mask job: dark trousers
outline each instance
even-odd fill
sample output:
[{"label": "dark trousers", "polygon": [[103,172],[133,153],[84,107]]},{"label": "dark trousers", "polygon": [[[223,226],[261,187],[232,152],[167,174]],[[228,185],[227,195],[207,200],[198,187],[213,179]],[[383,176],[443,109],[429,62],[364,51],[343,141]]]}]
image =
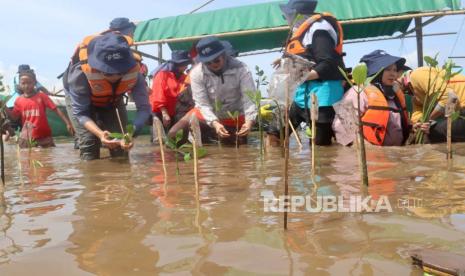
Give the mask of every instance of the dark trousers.
[{"label": "dark trousers", "polygon": [[[431,143],[442,143],[447,141],[447,119],[444,119],[437,122],[437,124],[431,127],[428,137]],[[452,122],[452,132],[451,134],[452,142],[465,142],[465,120],[460,117]],[[461,116],[465,118],[465,111],[461,111]]]},{"label": "dark trousers", "polygon": [[[126,108],[121,100],[116,107],[110,108],[101,108],[93,107],[91,113],[91,119],[103,130],[116,133],[121,133],[121,129],[116,112],[117,107],[120,115],[124,131],[125,133],[128,119]],[[101,158],[100,157],[101,140],[89,131],[83,125],[78,124],[76,128],[79,138],[80,156],[82,160],[92,160]],[[111,157],[128,156],[127,152],[120,148],[110,150]]]},{"label": "dark trousers", "polygon": [[79,124],[74,115],[73,112],[71,105],[71,99],[69,95],[65,89],[65,99],[66,109],[67,115],[73,127],[76,131],[76,133],[73,138],[74,138],[74,148],[77,149],[79,148],[79,136],[77,133],[77,129],[79,125]]},{"label": "dark trousers", "polygon": [[[315,145],[331,145],[333,135],[332,124],[335,114],[333,107],[319,107],[318,119],[316,123],[316,130]],[[310,111],[299,107],[294,101],[290,109],[289,114],[289,118],[295,129],[303,122],[309,123],[309,127],[311,127],[311,120]]]}]

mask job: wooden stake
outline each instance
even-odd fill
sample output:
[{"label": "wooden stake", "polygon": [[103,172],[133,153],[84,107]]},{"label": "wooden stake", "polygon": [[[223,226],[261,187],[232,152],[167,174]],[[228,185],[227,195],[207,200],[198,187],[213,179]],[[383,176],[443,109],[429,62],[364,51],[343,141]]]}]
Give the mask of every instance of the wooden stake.
[{"label": "wooden stake", "polygon": [[452,91],[448,93],[448,100],[446,105],[445,116],[447,119],[447,159],[448,161],[452,160],[452,143],[451,139],[452,133],[452,116],[455,112],[456,104],[457,106],[458,99],[457,95],[453,92]]},{"label": "wooden stake", "polygon": [[319,112],[318,111],[318,104],[317,97],[314,92],[311,95],[311,118],[312,140],[311,138],[312,146],[312,151],[311,149],[312,155],[312,175],[314,175],[315,171],[316,163],[316,159],[315,154],[316,150],[316,146],[315,142],[316,138],[316,122],[318,119]]},{"label": "wooden stake", "polygon": [[289,124],[294,135],[296,139],[300,149],[304,148],[303,147],[301,140],[298,134],[295,129],[290,120],[289,119],[288,124]]},{"label": "wooden stake", "polygon": [[199,144],[197,135],[199,127],[199,123],[196,116],[192,115],[190,122],[191,134],[192,134],[193,142],[193,147],[194,167],[194,173],[196,188],[196,192],[198,195],[199,190],[198,175],[198,164],[197,147]]},{"label": "wooden stake", "polygon": [[1,166],[1,178],[3,186],[5,186],[5,172],[4,155],[4,150],[3,133],[2,135],[3,129],[1,129],[0,134],[0,142]]},{"label": "wooden stake", "polygon": [[161,156],[162,160],[162,164],[164,173],[165,179],[167,178],[167,172],[165,160],[164,150],[164,146],[162,134],[162,124],[158,118],[159,117],[154,116],[153,119],[155,127],[157,132],[158,140],[160,147]]},{"label": "wooden stake", "polygon": [[364,139],[362,122],[361,118],[360,103],[360,93],[363,93],[361,92],[357,92],[357,101],[358,105],[357,108],[358,114],[357,112],[358,124],[358,131],[359,153],[359,166],[361,175],[362,183],[364,187],[368,187],[369,184],[368,179],[367,164],[366,157],[366,153]]},{"label": "wooden stake", "polygon": [[118,108],[117,107],[115,108],[119,124],[121,129],[121,133],[124,135],[125,133],[122,123]]},{"label": "wooden stake", "polygon": [[[288,181],[289,175],[288,177],[289,161],[289,123],[286,123],[285,126],[284,149],[284,158],[285,162],[284,165],[284,170],[285,198],[285,202],[284,207],[285,205],[284,218],[284,229],[287,230],[288,216],[288,206],[289,200],[288,201],[289,188]],[[285,83],[285,118],[284,122],[289,122],[289,107],[290,103],[289,94],[290,94],[289,87],[289,80],[287,79]],[[289,69],[288,64],[286,64],[287,68],[287,73],[289,76]]]}]

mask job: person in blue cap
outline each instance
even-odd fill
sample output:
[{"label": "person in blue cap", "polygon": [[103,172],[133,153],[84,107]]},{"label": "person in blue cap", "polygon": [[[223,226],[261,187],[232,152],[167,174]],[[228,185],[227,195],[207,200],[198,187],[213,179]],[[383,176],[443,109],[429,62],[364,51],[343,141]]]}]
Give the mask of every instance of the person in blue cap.
[{"label": "person in blue cap", "polygon": [[112,156],[121,156],[133,146],[132,142],[128,144],[121,140],[115,140],[109,137],[111,132],[121,133],[121,125],[126,132],[127,114],[123,97],[130,91],[137,109],[137,113],[134,124],[136,134],[141,130],[150,116],[150,107],[146,85],[143,77],[139,72],[139,65],[136,61],[125,37],[115,33],[107,33],[90,38],[87,48],[87,55],[81,55],[79,62],[71,63],[64,77],[64,82],[70,96],[73,113],[79,123],[77,130],[79,138],[81,159],[86,160],[98,159],[100,155],[100,145],[102,144],[109,148]]},{"label": "person in blue cap", "polygon": [[152,113],[162,121],[165,128],[169,128],[175,123],[174,119],[176,114],[176,106],[177,98],[181,91],[185,86],[186,76],[185,72],[187,68],[191,63],[191,60],[189,56],[189,52],[185,50],[174,50],[171,55],[171,59],[163,64],[158,68],[157,68],[153,74],[153,79],[150,97],[150,102],[152,106]]},{"label": "person in blue cap", "polygon": [[[174,126],[169,131],[168,136],[172,137],[176,134],[177,130],[186,127],[189,123],[190,118],[193,114],[198,118],[200,122],[204,122],[208,127],[213,129],[218,137],[225,140],[225,142],[234,141],[237,135],[241,143],[246,143],[246,138],[254,123],[257,113],[256,107],[251,100],[247,97],[246,92],[255,90],[254,80],[250,71],[246,65],[227,53],[223,43],[215,37],[207,37],[201,39],[196,46],[196,50],[198,54],[197,58],[199,62],[190,72],[190,81],[195,107],[190,111]],[[236,120],[229,117],[228,112],[233,113],[237,111],[239,113],[238,122],[239,126],[236,130]],[[203,136],[208,132],[202,132],[202,141],[207,139]]]},{"label": "person in blue cap", "polygon": [[[411,129],[411,125],[407,111],[405,96],[400,86],[396,85],[399,70],[404,70],[406,61],[405,58],[393,56],[382,50],[376,50],[363,56],[360,61],[366,64],[368,69],[368,76],[373,76],[377,73],[380,72],[372,81],[370,85],[360,94],[360,109],[362,116],[363,133],[365,140],[375,145],[384,146],[399,146],[404,145],[409,135]],[[333,126],[337,141],[344,145],[349,145],[355,140],[355,134],[353,130],[344,129],[343,119],[348,115],[338,111]],[[352,88],[344,95],[342,102],[352,104],[356,109],[358,105],[357,94],[356,89]]]},{"label": "person in blue cap", "polygon": [[133,37],[136,26],[136,25],[127,18],[123,17],[117,17],[119,18],[115,18],[110,22],[109,29],[111,31],[117,31],[123,35],[127,35],[128,36]]},{"label": "person in blue cap", "polygon": [[343,77],[339,71],[338,67],[344,68],[342,47],[343,35],[342,28],[338,21],[330,13],[315,13],[318,2],[317,0],[291,0],[286,4],[280,5],[281,9],[291,28],[291,33],[286,45],[286,53],[301,56],[315,63],[315,66],[310,70],[308,80],[296,88],[294,99],[289,112],[289,117],[295,129],[303,122],[309,123],[310,119],[310,114],[309,110],[310,106],[311,93],[315,93],[318,99],[319,107],[319,115],[316,124],[316,134],[315,141],[317,145],[331,145],[333,133],[331,126],[335,114],[332,105],[341,99],[344,93],[343,86]]}]

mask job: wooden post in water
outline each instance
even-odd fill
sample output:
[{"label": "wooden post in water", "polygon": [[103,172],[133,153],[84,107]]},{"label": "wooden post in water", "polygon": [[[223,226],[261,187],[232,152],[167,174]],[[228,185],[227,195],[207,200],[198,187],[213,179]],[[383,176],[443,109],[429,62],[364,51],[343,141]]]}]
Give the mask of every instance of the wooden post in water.
[{"label": "wooden post in water", "polygon": [[453,116],[456,111],[455,110],[458,100],[458,99],[457,95],[453,92],[449,92],[448,95],[448,100],[446,105],[445,116],[447,119],[447,159],[448,161],[452,160],[452,143],[451,139],[452,133],[452,121],[454,120]]},{"label": "wooden post in water", "polygon": [[358,130],[357,134],[359,146],[359,164],[362,182],[364,187],[368,187],[369,183],[368,180],[367,163],[366,158],[365,141],[363,133],[362,118],[360,107],[360,93],[362,92],[358,92],[357,95],[357,114]]},{"label": "wooden post in water", "polygon": [[[284,170],[285,198],[285,204],[282,204],[285,206],[284,217],[284,229],[287,230],[288,216],[288,207],[289,199],[288,201],[289,188],[288,181],[289,175],[288,177],[289,161],[289,109],[290,101],[289,97],[290,93],[289,88],[289,77],[288,77],[285,84],[285,122],[286,122],[285,126],[284,149],[284,159],[285,161],[284,166]],[[289,70],[288,64],[286,64],[287,68],[287,74],[290,75]]]},{"label": "wooden post in water", "polygon": [[314,92],[311,95],[311,120],[312,140],[311,138],[312,146],[311,152],[312,156],[312,174],[313,176],[315,172],[316,162],[316,156],[315,158],[316,146],[315,142],[316,136],[316,122],[318,119],[318,102],[317,97]]},{"label": "wooden post in water", "polygon": [[300,149],[304,148],[303,147],[301,140],[297,132],[292,124],[293,123],[289,120],[288,122],[293,133],[295,137]]},{"label": "wooden post in water", "polygon": [[[0,134],[0,143],[1,167],[1,178],[3,186],[5,186],[5,174],[4,157],[4,149],[3,134],[2,135],[3,129],[1,129]],[[3,121],[2,124],[3,126]]]},{"label": "wooden post in water", "polygon": [[201,137],[197,137],[200,132],[200,128],[199,123],[197,118],[194,114],[191,116],[190,123],[190,128],[193,140],[193,147],[194,167],[194,173],[196,188],[196,192],[198,193],[199,192],[198,181],[198,159],[197,152],[198,146],[201,146]]},{"label": "wooden post in water", "polygon": [[160,149],[162,161],[163,170],[165,179],[166,181],[167,176],[167,172],[165,160],[164,149],[163,137],[162,130],[162,124],[158,117],[157,116],[153,116],[153,124],[155,127],[156,128],[152,131],[156,131],[157,133],[158,138],[158,142],[160,146]]}]

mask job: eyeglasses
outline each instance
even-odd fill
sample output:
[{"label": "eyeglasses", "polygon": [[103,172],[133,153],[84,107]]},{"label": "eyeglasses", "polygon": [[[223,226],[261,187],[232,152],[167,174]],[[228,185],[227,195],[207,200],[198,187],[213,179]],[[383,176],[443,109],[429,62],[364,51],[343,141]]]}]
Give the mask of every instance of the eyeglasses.
[{"label": "eyeglasses", "polygon": [[221,57],[218,57],[213,60],[208,62],[206,62],[206,64],[207,66],[220,63],[221,59]]}]

